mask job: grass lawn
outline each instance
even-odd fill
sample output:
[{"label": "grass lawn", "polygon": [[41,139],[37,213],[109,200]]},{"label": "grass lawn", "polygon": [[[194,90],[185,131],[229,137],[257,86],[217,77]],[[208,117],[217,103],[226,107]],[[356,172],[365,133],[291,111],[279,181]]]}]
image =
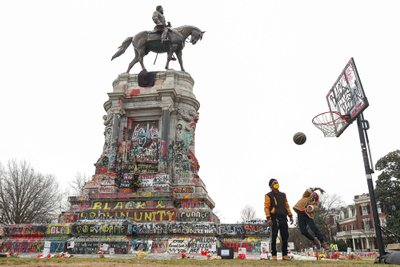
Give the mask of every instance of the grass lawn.
[{"label": "grass lawn", "polygon": [[[149,266],[157,267],[166,266],[325,266],[377,266],[372,259],[364,260],[334,260],[306,261],[294,260],[289,262],[279,260],[275,262],[268,260],[242,260],[238,259],[230,260],[208,260],[186,259],[159,260],[151,259],[129,259],[107,258],[60,258],[43,259],[29,258],[0,258],[0,266],[16,266],[23,267],[28,266],[47,267],[51,266],[68,267],[108,267]],[[383,265],[386,266],[399,266],[397,265]]]}]

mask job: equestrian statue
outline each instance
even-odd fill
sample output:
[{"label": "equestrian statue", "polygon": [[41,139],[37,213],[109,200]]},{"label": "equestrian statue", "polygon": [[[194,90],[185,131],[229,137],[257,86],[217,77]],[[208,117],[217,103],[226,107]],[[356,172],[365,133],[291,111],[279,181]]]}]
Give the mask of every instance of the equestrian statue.
[{"label": "equestrian statue", "polygon": [[190,43],[195,44],[202,39],[203,33],[205,32],[194,26],[185,25],[175,28],[171,28],[171,23],[167,23],[163,14],[164,12],[162,6],[157,6],[152,18],[156,25],[153,31],[144,31],[140,32],[133,37],[129,37],[125,39],[119,48],[119,50],[113,55],[111,60],[118,57],[124,53],[131,43],[134,47],[135,57],[128,66],[127,73],[129,73],[130,69],[138,62],[141,64],[142,70],[146,71],[143,61],[144,56],[148,54],[151,51],[157,53],[168,53],[165,69],[169,69],[169,62],[176,59],[173,56],[174,52],[177,57],[182,71],[185,71],[183,66],[182,55],[182,51],[185,45],[186,40],[190,35]]}]

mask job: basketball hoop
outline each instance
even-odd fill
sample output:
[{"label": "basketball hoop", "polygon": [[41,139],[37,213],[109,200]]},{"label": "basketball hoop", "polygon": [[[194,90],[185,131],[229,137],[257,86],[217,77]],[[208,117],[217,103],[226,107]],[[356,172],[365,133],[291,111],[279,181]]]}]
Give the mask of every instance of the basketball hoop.
[{"label": "basketball hoop", "polygon": [[312,123],[323,132],[325,137],[336,137],[337,135],[338,129],[340,129],[344,127],[348,124],[349,119],[348,115],[342,115],[338,112],[333,111],[333,112],[329,111],[319,114],[312,119]]}]

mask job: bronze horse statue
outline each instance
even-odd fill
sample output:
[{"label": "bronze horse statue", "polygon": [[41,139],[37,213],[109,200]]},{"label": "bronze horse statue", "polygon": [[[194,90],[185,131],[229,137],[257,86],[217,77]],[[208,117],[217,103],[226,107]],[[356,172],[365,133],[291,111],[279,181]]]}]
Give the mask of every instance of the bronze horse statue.
[{"label": "bronze horse statue", "polygon": [[113,55],[111,60],[123,54],[132,42],[133,48],[134,46],[135,57],[129,65],[127,71],[128,74],[130,70],[138,61],[141,64],[142,70],[146,70],[143,61],[144,56],[148,54],[151,51],[157,53],[168,53],[165,69],[169,69],[169,63],[174,53],[176,54],[182,71],[185,71],[183,66],[182,55],[182,51],[185,45],[186,39],[191,35],[190,41],[193,45],[197,43],[197,41],[201,40],[204,33],[205,32],[194,26],[185,25],[169,30],[167,35],[169,40],[161,42],[161,35],[159,32],[145,31],[140,32],[133,37],[126,38],[119,48],[119,50]]}]

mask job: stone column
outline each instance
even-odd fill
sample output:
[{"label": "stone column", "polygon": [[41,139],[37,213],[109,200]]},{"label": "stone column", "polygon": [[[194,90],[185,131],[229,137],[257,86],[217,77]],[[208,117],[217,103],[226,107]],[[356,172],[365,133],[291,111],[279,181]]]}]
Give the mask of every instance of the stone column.
[{"label": "stone column", "polygon": [[161,123],[162,127],[161,132],[161,140],[160,144],[161,148],[160,155],[160,172],[167,173],[171,174],[170,169],[170,160],[169,149],[168,149],[170,145],[169,139],[170,137],[171,113],[170,109],[173,104],[171,103],[167,103],[169,104],[164,104],[162,108],[162,114]]},{"label": "stone column", "polygon": [[117,148],[119,135],[120,121],[120,115],[118,114],[113,114],[112,125],[112,131],[110,143],[109,153],[109,157],[108,170],[113,172],[116,170],[116,166]]}]

